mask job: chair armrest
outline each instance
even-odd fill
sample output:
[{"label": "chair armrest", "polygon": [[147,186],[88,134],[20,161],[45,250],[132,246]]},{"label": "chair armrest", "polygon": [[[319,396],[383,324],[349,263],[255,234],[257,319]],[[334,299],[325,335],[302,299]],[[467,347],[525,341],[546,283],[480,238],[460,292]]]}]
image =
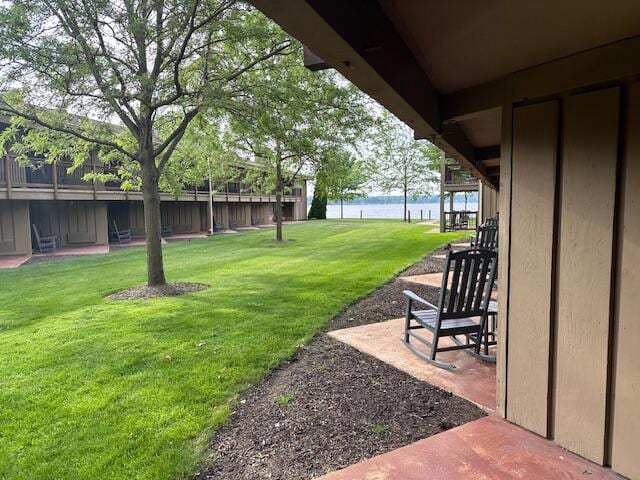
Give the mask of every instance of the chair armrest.
[{"label": "chair armrest", "polygon": [[406,296],[411,300],[425,305],[429,307],[434,310],[438,310],[438,307],[437,307],[431,303],[421,297],[409,290],[404,290],[403,293]]},{"label": "chair armrest", "polygon": [[57,236],[48,236],[46,237],[40,237],[40,241],[43,242],[49,242],[54,241],[52,242],[57,242]]}]

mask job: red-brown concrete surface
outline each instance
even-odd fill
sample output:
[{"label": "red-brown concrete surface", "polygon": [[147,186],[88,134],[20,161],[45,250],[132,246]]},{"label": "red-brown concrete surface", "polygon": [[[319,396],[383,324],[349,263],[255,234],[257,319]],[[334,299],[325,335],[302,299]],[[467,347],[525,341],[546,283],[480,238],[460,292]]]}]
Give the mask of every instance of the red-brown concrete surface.
[{"label": "red-brown concrete surface", "polygon": [[[418,275],[406,276],[400,277],[400,279],[406,282],[420,284],[430,286],[436,288],[440,288],[442,284],[442,280],[443,272],[438,272],[436,273],[422,274]],[[410,285],[406,288],[410,289]]]},{"label": "red-brown concrete surface", "polygon": [[[404,326],[404,318],[328,332],[330,336],[397,368],[415,377],[470,401],[491,412],[496,409],[496,364],[477,359],[461,350],[439,353],[437,359],[455,364],[457,368],[453,370],[442,369],[428,363],[411,352],[401,340]],[[427,353],[426,347],[415,340],[413,343],[418,349]],[[452,344],[450,339],[443,338],[440,345]],[[429,332],[423,331],[427,337]]]},{"label": "red-brown concrete surface", "polygon": [[561,448],[554,443],[494,416],[481,419],[365,461],[342,470],[323,476],[320,480],[518,480],[623,480],[620,476],[607,469],[598,466]]},{"label": "red-brown concrete surface", "polygon": [[68,246],[62,247],[58,249],[54,252],[42,254],[34,254],[34,257],[63,256],[73,256],[86,255],[105,254],[110,252],[109,246],[105,245],[86,245],[84,246]]},{"label": "red-brown concrete surface", "polygon": [[30,257],[26,255],[10,255],[6,256],[0,256],[0,269],[9,269],[16,268],[28,261]]}]

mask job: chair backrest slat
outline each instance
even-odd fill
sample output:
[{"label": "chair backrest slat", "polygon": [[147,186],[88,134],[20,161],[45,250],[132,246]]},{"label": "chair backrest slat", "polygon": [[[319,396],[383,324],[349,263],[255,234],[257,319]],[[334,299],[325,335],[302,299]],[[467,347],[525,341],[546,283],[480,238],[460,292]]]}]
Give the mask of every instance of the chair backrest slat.
[{"label": "chair backrest slat", "polygon": [[454,311],[456,306],[457,296],[452,293],[457,292],[459,287],[460,276],[461,268],[463,262],[457,260],[456,254],[450,254],[449,257],[452,262],[454,266],[453,272],[451,280],[451,286],[447,288],[448,282],[447,278],[443,292],[449,290],[450,294],[449,294],[447,311]]},{"label": "chair backrest slat", "polygon": [[40,235],[37,226],[34,224],[32,224],[32,228],[34,233],[37,244],[40,245],[41,241],[40,239]]},{"label": "chair backrest slat", "polygon": [[[488,282],[478,282],[478,289],[476,293],[475,301],[471,309],[475,309],[479,310],[482,309],[482,302],[484,299],[485,290]],[[479,278],[487,278],[489,273],[490,261],[482,261],[482,267],[479,274]],[[489,287],[489,295],[490,297],[491,288],[493,287]],[[491,283],[493,284],[493,280]]]},{"label": "chair backrest slat", "polygon": [[[471,295],[467,295],[466,304],[465,302],[464,308],[467,310],[474,309],[475,301],[477,297],[478,291],[477,286]],[[478,271],[484,262],[477,259],[473,259],[471,263],[472,263],[472,268],[470,274],[470,278],[473,279],[478,278]],[[478,282],[477,282],[479,286],[483,282]]]},{"label": "chair backrest slat", "polygon": [[442,280],[442,287],[439,308],[439,319],[483,316],[487,311],[491,294],[491,290],[495,280],[497,261],[497,252],[493,250],[473,249],[448,253]]}]

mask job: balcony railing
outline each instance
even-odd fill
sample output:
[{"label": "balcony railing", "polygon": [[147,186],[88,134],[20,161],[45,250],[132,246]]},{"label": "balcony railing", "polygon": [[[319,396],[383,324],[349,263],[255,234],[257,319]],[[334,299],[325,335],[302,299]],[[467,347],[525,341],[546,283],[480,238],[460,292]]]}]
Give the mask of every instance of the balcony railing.
[{"label": "balcony railing", "polygon": [[460,169],[454,170],[447,167],[445,170],[445,177],[444,181],[445,185],[474,185],[478,184],[478,179],[469,172],[465,170]]},{"label": "balcony railing", "polygon": [[[88,173],[111,173],[116,174],[116,168],[108,166],[81,165],[69,172],[72,163],[64,162],[53,165],[34,158],[31,166],[20,165],[12,158],[8,159],[0,157],[0,187],[6,187],[9,183],[12,187],[21,188],[33,188],[91,190],[120,190],[120,183],[117,179],[94,183],[83,179]],[[213,191],[220,195],[257,195],[266,196],[270,193],[258,191],[249,183],[234,181],[236,182],[213,182]],[[209,193],[209,182],[205,181],[200,186],[192,185],[184,186],[185,193]],[[302,196],[302,188],[291,188],[289,193],[285,194],[285,198],[294,197],[298,198]],[[275,191],[270,194],[275,196]]]}]

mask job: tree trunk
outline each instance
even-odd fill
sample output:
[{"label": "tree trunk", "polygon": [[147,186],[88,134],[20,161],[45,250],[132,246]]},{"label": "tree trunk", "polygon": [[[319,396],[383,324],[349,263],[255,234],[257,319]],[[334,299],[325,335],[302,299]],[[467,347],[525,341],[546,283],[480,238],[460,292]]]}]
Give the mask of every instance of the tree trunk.
[{"label": "tree trunk", "polygon": [[150,150],[141,151],[144,216],[147,259],[147,282],[149,286],[153,286],[162,285],[166,283],[163,265],[163,259],[161,239],[161,223],[159,183],[159,179],[160,175],[156,166]]},{"label": "tree trunk", "polygon": [[403,191],[404,206],[403,211],[403,221],[407,222],[407,188],[405,187]]},{"label": "tree trunk", "polygon": [[283,217],[283,213],[282,198],[284,187],[282,176],[281,162],[278,159],[276,166],[276,179],[277,177],[276,189],[276,241],[281,242],[283,239],[282,225]]},{"label": "tree trunk", "polygon": [[339,218],[343,219],[344,218],[343,215],[343,200],[341,197],[340,202],[340,207],[341,217]]}]

